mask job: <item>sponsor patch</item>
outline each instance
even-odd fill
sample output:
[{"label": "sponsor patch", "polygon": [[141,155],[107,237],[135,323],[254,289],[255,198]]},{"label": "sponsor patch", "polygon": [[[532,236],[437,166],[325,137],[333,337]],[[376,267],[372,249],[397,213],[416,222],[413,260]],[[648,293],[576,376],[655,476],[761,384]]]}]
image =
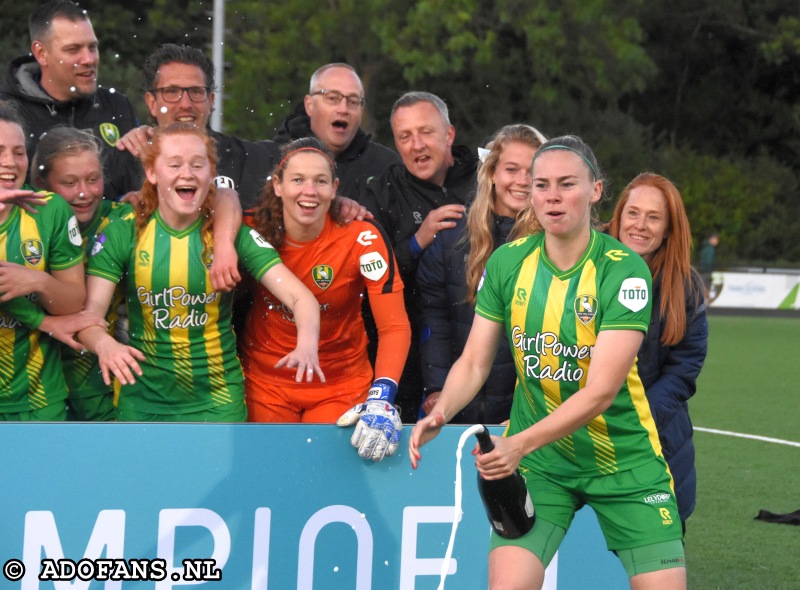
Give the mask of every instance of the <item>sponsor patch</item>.
[{"label": "sponsor patch", "polygon": [[580,295],[574,299],[574,310],[577,317],[584,325],[588,325],[594,318],[596,314],[598,306],[596,298],[591,295]]},{"label": "sponsor patch", "polygon": [[140,267],[146,267],[150,265],[150,256],[149,252],[142,250],[138,250],[138,263]]},{"label": "sponsor patch", "polygon": [[661,492],[663,493],[655,493],[644,497],[644,502],[647,504],[659,504],[669,502],[671,498],[671,494]]},{"label": "sponsor patch", "polygon": [[78,222],[74,215],[68,220],[68,234],[70,242],[74,245],[80,247],[83,243],[83,239],[80,230]]},{"label": "sponsor patch", "polygon": [[41,241],[37,239],[26,239],[20,245],[20,251],[23,258],[28,265],[35,267],[38,265],[42,258],[43,249],[43,245]]},{"label": "sponsor patch", "polygon": [[120,138],[120,133],[118,127],[112,123],[107,122],[100,124],[99,129],[100,134],[102,138],[106,143],[112,147],[115,147],[117,142]]},{"label": "sponsor patch", "polygon": [[388,265],[379,252],[371,252],[365,254],[360,257],[360,265],[361,273],[364,277],[374,281],[380,280],[386,273],[388,269]]},{"label": "sponsor patch", "polygon": [[334,277],[334,272],[331,266],[327,265],[317,265],[312,268],[312,278],[317,286],[324,290],[330,285]]},{"label": "sponsor patch", "polygon": [[259,233],[254,229],[250,229],[249,232],[254,241],[259,247],[273,249],[273,246]]},{"label": "sponsor patch", "polygon": [[97,237],[93,245],[92,246],[90,254],[93,256],[97,255],[102,250],[104,246],[104,242],[106,241],[106,237],[104,233],[100,233]]},{"label": "sponsor patch", "polygon": [[213,179],[214,183],[217,188],[225,188],[235,190],[235,183],[233,179],[229,177],[222,175],[218,175]]},{"label": "sponsor patch", "polygon": [[645,308],[649,300],[649,295],[647,283],[644,278],[626,278],[622,284],[618,296],[619,302],[627,308],[634,312],[637,312]]}]

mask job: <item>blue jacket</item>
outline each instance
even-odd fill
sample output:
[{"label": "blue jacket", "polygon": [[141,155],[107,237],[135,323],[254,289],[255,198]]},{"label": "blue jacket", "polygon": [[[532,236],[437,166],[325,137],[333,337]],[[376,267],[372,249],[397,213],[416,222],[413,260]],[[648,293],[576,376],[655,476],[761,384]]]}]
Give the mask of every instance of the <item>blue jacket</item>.
[{"label": "blue jacket", "polygon": [[658,431],[664,455],[674,479],[676,496],[681,519],[685,521],[694,510],[696,498],[695,448],[692,440],[693,430],[688,408],[688,401],[696,392],[696,380],[704,363],[707,351],[708,327],[702,282],[697,272],[692,272],[693,288],[687,285],[685,302],[687,319],[687,329],[683,339],[674,346],[664,346],[660,341],[664,326],[660,311],[661,287],[660,279],[653,282],[652,314],[650,326],[639,351],[638,368]]},{"label": "blue jacket", "polygon": [[[467,239],[466,216],[458,221],[456,227],[440,232],[429,248],[424,252],[418,265],[416,277],[419,300],[422,368],[425,395],[441,390],[449,370],[462,353],[474,318],[474,307],[465,301],[467,293],[466,278],[466,262],[470,249]],[[494,363],[486,382],[471,403],[452,419],[451,423],[480,423],[497,424],[509,418],[516,381],[516,374],[508,342],[503,336],[500,341]],[[493,228],[494,248],[504,244],[514,223],[513,218],[497,217]]]}]

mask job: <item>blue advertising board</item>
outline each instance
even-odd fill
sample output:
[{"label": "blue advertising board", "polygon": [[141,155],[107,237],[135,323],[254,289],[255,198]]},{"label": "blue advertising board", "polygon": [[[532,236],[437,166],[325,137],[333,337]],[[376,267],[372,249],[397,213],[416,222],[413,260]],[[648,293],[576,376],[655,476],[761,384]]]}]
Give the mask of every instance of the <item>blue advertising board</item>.
[{"label": "blue advertising board", "polygon": [[[378,463],[361,460],[349,443],[350,431],[327,425],[203,424],[26,424],[0,424],[4,497],[0,510],[0,589],[49,589],[164,590],[189,586],[238,590],[297,589],[437,589],[454,516],[455,450],[464,427],[445,427],[439,437],[426,446],[419,469],[411,470],[404,439],[397,454]],[[545,588],[627,588],[627,577],[618,562],[606,549],[593,512],[581,510],[547,576]],[[463,516],[459,524],[445,587],[462,590],[486,588],[489,528],[477,491],[473,461],[468,452],[463,460]]]}]

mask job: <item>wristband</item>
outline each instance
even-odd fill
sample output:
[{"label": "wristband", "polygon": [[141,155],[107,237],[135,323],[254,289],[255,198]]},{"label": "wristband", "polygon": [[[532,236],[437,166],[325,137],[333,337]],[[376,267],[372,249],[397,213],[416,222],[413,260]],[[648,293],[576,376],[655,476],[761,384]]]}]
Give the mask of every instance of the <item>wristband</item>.
[{"label": "wristband", "polygon": [[367,401],[379,400],[388,401],[391,405],[394,401],[398,390],[398,384],[392,379],[383,377],[375,380],[371,388],[369,389]]}]

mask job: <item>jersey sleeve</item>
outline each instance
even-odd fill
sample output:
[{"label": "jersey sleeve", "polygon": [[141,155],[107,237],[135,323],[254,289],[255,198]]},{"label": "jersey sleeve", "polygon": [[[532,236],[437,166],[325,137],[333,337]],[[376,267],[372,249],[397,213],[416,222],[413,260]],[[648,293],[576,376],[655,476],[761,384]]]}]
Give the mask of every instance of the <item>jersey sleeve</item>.
[{"label": "jersey sleeve", "polygon": [[652,288],[650,271],[645,262],[635,253],[617,250],[604,255],[606,270],[602,284],[599,290],[601,307],[604,311],[598,330],[638,330],[646,333],[649,326],[652,303]]},{"label": "jersey sleeve", "polygon": [[504,323],[506,305],[505,300],[509,298],[503,296],[503,276],[507,274],[502,263],[502,255],[508,246],[503,246],[492,254],[487,262],[486,268],[478,286],[475,312],[482,317],[491,321],[499,323]]},{"label": "jersey sleeve", "polygon": [[354,232],[358,230],[353,243],[343,246],[356,250],[359,255],[359,262],[360,272],[365,282],[367,290],[370,295],[378,295],[403,291],[404,285],[399,272],[396,259],[390,245],[388,237],[381,226],[369,219],[353,226]]},{"label": "jersey sleeve", "polygon": [[273,246],[257,231],[242,224],[239,230],[235,244],[237,252],[242,262],[249,273],[259,282],[269,269],[281,262],[280,256]]},{"label": "jersey sleeve", "polygon": [[45,316],[44,311],[37,305],[25,297],[16,297],[9,301],[0,303],[0,310],[10,315],[16,319],[29,329],[33,330],[38,329]]},{"label": "jersey sleeve", "polygon": [[100,277],[116,283],[120,281],[126,270],[132,249],[135,243],[135,216],[129,212],[124,215],[121,211],[119,216],[112,213],[106,226],[95,238],[90,248],[87,266],[87,274]]},{"label": "jersey sleeve", "polygon": [[48,266],[51,270],[61,270],[70,268],[83,262],[83,243],[78,223],[70,207],[63,198],[51,193],[47,206],[39,209],[39,215],[43,215],[49,224],[51,237]]},{"label": "jersey sleeve", "polygon": [[375,321],[378,332],[378,344],[375,365],[375,378],[388,377],[399,383],[406,362],[411,340],[411,329],[405,308],[402,290],[375,297],[370,297],[369,302]]}]

